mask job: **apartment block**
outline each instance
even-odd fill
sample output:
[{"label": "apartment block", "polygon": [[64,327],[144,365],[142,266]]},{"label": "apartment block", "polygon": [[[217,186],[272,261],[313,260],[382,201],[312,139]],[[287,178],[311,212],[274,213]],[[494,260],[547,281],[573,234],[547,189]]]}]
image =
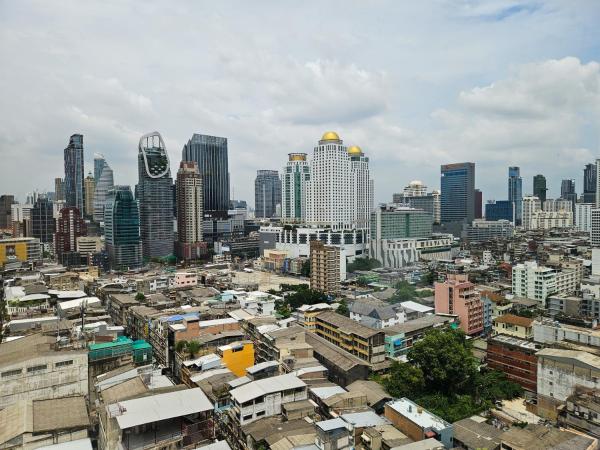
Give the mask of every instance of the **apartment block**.
[{"label": "apartment block", "polygon": [[474,288],[474,284],[468,281],[468,275],[449,274],[446,282],[435,282],[435,310],[436,314],[450,314],[458,316],[460,323],[460,328],[468,335],[473,335],[481,333],[484,330],[483,303],[478,292]]},{"label": "apartment block", "polygon": [[319,241],[311,241],[310,246],[311,273],[310,278],[310,285],[311,289],[334,295],[340,292],[340,248],[335,246],[326,245]]}]

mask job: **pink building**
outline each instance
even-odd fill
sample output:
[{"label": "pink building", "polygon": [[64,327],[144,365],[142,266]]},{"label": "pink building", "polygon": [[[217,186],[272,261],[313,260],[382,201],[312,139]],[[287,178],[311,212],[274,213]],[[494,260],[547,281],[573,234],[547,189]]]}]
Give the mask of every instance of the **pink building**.
[{"label": "pink building", "polygon": [[194,287],[198,285],[198,279],[196,273],[182,272],[177,272],[173,280],[172,286],[175,288],[190,287]]},{"label": "pink building", "polygon": [[461,329],[468,335],[474,335],[483,332],[483,305],[479,293],[474,290],[474,284],[468,281],[468,275],[449,274],[447,281],[442,283],[435,282],[435,313],[458,315]]}]

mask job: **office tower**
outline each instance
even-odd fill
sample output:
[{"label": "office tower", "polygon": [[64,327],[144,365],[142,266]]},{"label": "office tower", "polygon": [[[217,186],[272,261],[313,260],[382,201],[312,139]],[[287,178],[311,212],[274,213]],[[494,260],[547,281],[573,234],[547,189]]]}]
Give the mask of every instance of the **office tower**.
[{"label": "office tower", "polygon": [[465,221],[469,223],[474,220],[475,190],[475,163],[462,163],[450,164],[441,166],[441,223],[461,222]]},{"label": "office tower", "polygon": [[277,205],[281,205],[282,195],[281,181],[279,178],[279,173],[274,170],[258,170],[255,180],[255,217],[260,218],[268,218],[275,217]]},{"label": "office tower", "polygon": [[575,180],[571,179],[564,179],[561,183],[561,198],[567,200],[571,201],[572,205],[572,211],[574,210],[577,199],[577,195],[575,189]]},{"label": "office tower", "polygon": [[60,212],[60,216],[56,222],[56,232],[54,237],[55,253],[57,260],[61,262],[63,254],[77,251],[77,239],[82,236],[86,236],[86,225],[78,209],[74,207],[65,207]]},{"label": "office tower", "polygon": [[134,198],[129,186],[115,186],[108,191],[106,205],[104,211],[105,244],[108,255],[111,270],[126,270],[139,268],[142,264],[142,250],[140,236],[140,219],[138,203]]},{"label": "office tower", "polygon": [[433,212],[434,224],[440,224],[441,222],[441,192],[438,190],[432,190],[431,194],[430,194],[433,198]]},{"label": "office tower", "polygon": [[310,242],[310,259],[311,263],[310,288],[330,295],[334,295],[340,293],[340,248],[336,246],[326,245],[322,241],[315,240]]},{"label": "office tower", "polygon": [[39,196],[30,212],[31,224],[31,236],[39,239],[43,243],[51,243],[55,232],[55,220],[53,214],[53,204],[46,197]]},{"label": "office tower", "polygon": [[[94,222],[102,222],[104,219],[104,210],[108,194],[108,192],[114,187],[113,171],[104,159],[99,160],[95,158],[95,171],[98,170],[99,175],[96,181],[96,183],[93,204],[93,218]],[[98,167],[96,167],[96,161],[98,161]]]},{"label": "office tower", "polygon": [[485,219],[489,221],[507,220],[513,223],[515,205],[513,201],[505,200],[495,201],[493,200],[488,202],[485,206]]},{"label": "office tower", "polygon": [[64,186],[64,182],[62,178],[55,178],[55,193],[54,200],[57,201],[65,201]]},{"label": "office tower", "polygon": [[542,203],[537,196],[526,196],[523,198],[522,219],[522,225],[525,230],[533,229],[534,222],[534,218],[538,212],[542,209]]},{"label": "office tower", "polygon": [[483,200],[482,191],[478,189],[475,189],[475,193],[474,200],[475,198],[474,213],[475,219],[481,219],[483,216]]},{"label": "office tower", "polygon": [[596,193],[595,204],[595,208],[600,208],[600,176],[598,176],[600,173],[600,159],[596,159],[595,166],[596,164]]},{"label": "office tower", "polygon": [[522,221],[522,201],[523,197],[522,188],[522,178],[520,175],[520,168],[515,166],[508,168],[508,200],[514,204],[514,221],[516,226],[521,225]]},{"label": "office tower", "polygon": [[142,252],[145,259],[166,257],[173,254],[174,246],[173,209],[172,181],[168,156],[163,140],[158,132],[152,132],[141,137],[139,142],[138,167],[139,181],[137,187],[137,194],[139,203],[140,229],[142,244]]},{"label": "office tower", "polygon": [[85,214],[88,218],[93,216],[94,204],[96,181],[90,172],[84,181],[84,191],[85,203],[84,201]]},{"label": "office tower", "polygon": [[594,204],[596,200],[595,198],[596,196],[597,173],[597,169],[595,164],[590,163],[586,165],[584,169],[583,186],[582,202],[585,203]]},{"label": "office tower", "polygon": [[370,234],[372,240],[393,240],[415,238],[427,238],[432,236],[432,214],[423,210],[404,207],[392,203],[387,205],[379,205],[371,214]]},{"label": "office tower", "polygon": [[70,137],[69,145],[64,149],[64,167],[65,171],[64,186],[64,190],[66,205],[75,207],[82,211],[84,210],[84,163],[83,136],[79,134],[75,134]]},{"label": "office tower", "polygon": [[227,213],[230,199],[229,195],[228,146],[226,138],[198,134],[194,134],[182,150],[182,161],[196,161],[203,182],[203,211],[205,216],[220,218],[227,218]]},{"label": "office tower", "polygon": [[94,179],[98,182],[100,178],[101,174],[102,171],[106,163],[106,161],[104,155],[98,153],[94,153]]},{"label": "office tower", "polygon": [[347,148],[337,134],[331,131],[325,133],[314,149],[310,172],[310,180],[307,186],[307,222],[312,225],[329,227],[334,231],[346,229],[369,229],[370,213],[373,208],[373,184],[369,174],[369,160],[358,146]]},{"label": "office tower", "polygon": [[544,175],[538,174],[533,177],[533,196],[537,197],[541,203],[543,205],[546,200],[547,190],[546,179]]},{"label": "office tower", "polygon": [[0,229],[7,229],[12,227],[12,206],[15,202],[14,195],[0,195]]},{"label": "office tower", "polygon": [[176,200],[178,213],[177,220],[178,241],[177,242],[177,257],[184,260],[198,259],[201,255],[203,233],[203,215],[202,208],[203,196],[202,189],[203,185],[196,161],[182,161],[178,170],[176,183],[177,201]]},{"label": "office tower", "polygon": [[591,224],[590,243],[592,247],[596,248],[600,248],[600,209],[595,208],[591,210]]},{"label": "office tower", "polygon": [[304,221],[306,217],[307,185],[310,179],[310,166],[308,162],[306,153],[290,153],[288,156],[288,161],[281,174],[281,187],[282,195],[281,212],[282,220],[287,221]]}]

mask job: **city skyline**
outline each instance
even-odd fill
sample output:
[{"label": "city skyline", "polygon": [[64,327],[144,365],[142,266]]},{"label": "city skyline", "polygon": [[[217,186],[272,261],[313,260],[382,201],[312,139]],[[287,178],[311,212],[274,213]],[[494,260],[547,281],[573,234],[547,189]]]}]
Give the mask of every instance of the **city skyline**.
[{"label": "city skyline", "polygon": [[[444,3],[437,8],[387,3],[384,9],[348,5],[339,15],[339,5],[309,3],[293,10],[297,20],[292,24],[274,23],[267,36],[256,31],[267,26],[278,13],[258,4],[256,18],[244,22],[249,6],[234,1],[235,5],[216,5],[209,15],[198,5],[140,7],[136,14],[142,19],[165,21],[180,20],[187,33],[166,35],[155,55],[143,51],[147,36],[138,37],[128,32],[128,3],[113,5],[109,11],[75,5],[71,8],[3,4],[3,28],[8,38],[22,32],[23,36],[0,50],[8,65],[22,68],[4,79],[1,134],[7,163],[0,170],[0,175],[21,202],[31,189],[53,190],[53,178],[62,173],[59,156],[66,136],[79,132],[85,136],[86,174],[94,152],[102,152],[111,163],[118,184],[135,185],[135,159],[131,154],[138,137],[148,128],[162,131],[172,161],[179,162],[178,153],[193,132],[228,137],[230,159],[231,191],[251,204],[253,178],[257,169],[279,169],[290,152],[310,152],[313,142],[326,129],[336,130],[349,145],[357,145],[370,155],[377,202],[386,201],[416,176],[433,189],[439,188],[438,173],[441,164],[468,161],[476,162],[484,200],[505,198],[505,183],[497,167],[519,166],[525,182],[523,194],[531,193],[531,179],[537,172],[547,175],[550,198],[559,196],[560,180],[574,178],[581,191],[583,167],[600,155],[598,132],[588,124],[596,123],[600,56],[594,44],[600,32],[596,27],[600,12],[590,3],[551,2],[544,5],[532,2]],[[35,179],[35,185],[17,176],[18,168],[28,165],[33,172],[53,174]],[[334,35],[315,33],[321,22],[314,17],[330,17],[331,28],[344,31]],[[93,24],[108,14],[114,25],[109,38]],[[289,40],[296,33],[311,37],[305,40]],[[186,28],[187,21],[199,17],[202,22]],[[115,63],[106,65],[98,55],[107,55]],[[78,71],[69,70],[71,59],[78,60]],[[30,95],[17,99],[15,93],[25,91],[24,82]],[[87,40],[71,39],[86,30]],[[439,32],[434,39],[427,31],[435,28]],[[127,46],[111,45],[113,37]],[[438,45],[440,35],[448,45]]]}]

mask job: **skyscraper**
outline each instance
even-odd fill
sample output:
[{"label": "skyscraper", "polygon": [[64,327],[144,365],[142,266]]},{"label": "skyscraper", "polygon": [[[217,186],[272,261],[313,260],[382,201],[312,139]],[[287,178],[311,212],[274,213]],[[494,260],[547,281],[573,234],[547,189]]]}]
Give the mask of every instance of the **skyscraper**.
[{"label": "skyscraper", "polygon": [[583,203],[595,203],[596,199],[597,169],[595,164],[590,163],[586,165],[584,169],[583,186],[583,192],[582,199]]},{"label": "skyscraper", "polygon": [[508,168],[508,199],[514,206],[514,217],[515,225],[521,225],[522,221],[522,201],[523,197],[522,188],[522,178],[520,175],[520,168],[515,166]]},{"label": "skyscraper", "polygon": [[561,183],[561,198],[567,200],[571,201],[572,205],[572,211],[576,210],[575,209],[575,205],[577,201],[577,195],[575,189],[575,180],[571,179],[564,179]]},{"label": "skyscraper", "polygon": [[255,180],[255,216],[258,218],[268,218],[275,217],[276,213],[276,206],[281,205],[282,195],[281,181],[279,178],[279,173],[274,170],[258,170]]},{"label": "skyscraper", "polygon": [[474,200],[475,198],[474,215],[475,219],[481,219],[483,216],[483,198],[482,191],[479,189],[475,189],[475,193]]},{"label": "skyscraper", "polygon": [[55,178],[55,195],[54,200],[58,202],[59,201],[65,201],[64,188],[64,182],[62,178]]},{"label": "skyscraper", "polygon": [[441,166],[441,222],[445,223],[462,222],[466,220],[469,224],[474,220],[475,172],[475,164],[469,162],[444,165]]},{"label": "skyscraper", "polygon": [[86,226],[78,209],[74,207],[65,207],[60,211],[60,215],[56,223],[56,232],[54,237],[55,253],[57,260],[61,261],[61,258],[64,253],[75,252],[77,251],[76,245],[78,236],[79,237],[86,235]]},{"label": "skyscraper", "polygon": [[281,184],[282,200],[281,207],[283,221],[303,221],[306,217],[306,195],[307,185],[310,179],[310,167],[308,162],[306,153],[290,153],[288,156],[288,161],[281,174]]},{"label": "skyscraper", "polygon": [[15,202],[14,195],[0,195],[0,229],[7,229],[12,227],[12,206]]},{"label": "skyscraper", "polygon": [[172,181],[168,156],[163,140],[158,132],[152,132],[140,137],[138,157],[138,169],[139,181],[137,187],[137,194],[139,203],[140,229],[143,258],[165,257],[173,254],[174,246],[173,209]]},{"label": "skyscraper", "polygon": [[45,197],[39,196],[30,212],[31,228],[31,235],[39,239],[43,243],[51,243],[55,232],[55,220],[53,214],[53,204]]},{"label": "skyscraper", "polygon": [[182,150],[182,161],[196,161],[203,182],[203,211],[206,216],[218,218],[226,218],[230,200],[229,195],[228,147],[226,138],[198,134],[194,134]]},{"label": "skyscraper", "polygon": [[539,174],[533,177],[533,196],[537,197],[540,201],[542,206],[546,200],[547,194],[547,187],[545,175]]},{"label": "skyscraper", "polygon": [[[93,205],[93,220],[96,222],[100,222],[104,220],[104,210],[109,190],[113,188],[114,184],[113,175],[113,171],[104,159],[101,159],[98,166],[99,176],[96,180],[96,182]],[[95,172],[96,170],[96,160],[95,161]]]},{"label": "skyscraper", "polygon": [[202,180],[195,161],[187,162],[183,160],[177,173],[176,189],[177,197],[177,209],[178,213],[177,220],[178,239],[177,246],[177,256],[181,259],[187,260],[199,258],[201,256],[202,244],[203,219],[202,204],[203,200],[202,187]]},{"label": "skyscraper", "polygon": [[79,134],[75,134],[70,137],[69,145],[64,149],[64,166],[65,170],[64,187],[66,205],[75,207],[82,211],[84,210],[84,163],[83,136]]},{"label": "skyscraper", "polygon": [[84,201],[85,215],[88,217],[93,217],[94,201],[96,182],[94,178],[90,172],[84,181],[84,191],[85,203]]},{"label": "skyscraper", "polygon": [[97,183],[101,175],[101,173],[106,163],[104,155],[103,155],[99,153],[95,153],[94,156],[94,178],[96,182]]},{"label": "skyscraper", "polygon": [[140,220],[138,204],[133,195],[129,186],[115,186],[108,191],[106,205],[104,211],[104,221],[105,243],[109,259],[109,263],[112,270],[125,270],[139,268],[142,264],[142,251],[140,237]]}]

